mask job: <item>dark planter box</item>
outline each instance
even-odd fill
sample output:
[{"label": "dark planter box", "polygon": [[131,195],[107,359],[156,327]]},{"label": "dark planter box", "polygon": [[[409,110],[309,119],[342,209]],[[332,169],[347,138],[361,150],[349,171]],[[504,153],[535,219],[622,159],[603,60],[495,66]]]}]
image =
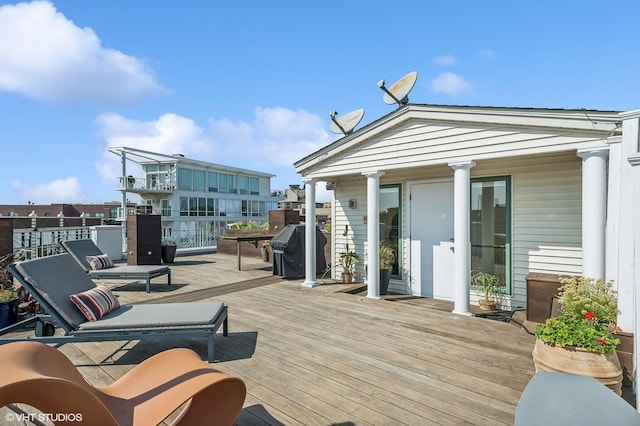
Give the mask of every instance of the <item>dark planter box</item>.
[{"label": "dark planter box", "polygon": [[526,277],[527,287],[527,320],[540,323],[544,323],[551,315],[553,298],[556,296],[561,285],[559,280],[561,276],[554,274],[550,274],[530,272]]}]

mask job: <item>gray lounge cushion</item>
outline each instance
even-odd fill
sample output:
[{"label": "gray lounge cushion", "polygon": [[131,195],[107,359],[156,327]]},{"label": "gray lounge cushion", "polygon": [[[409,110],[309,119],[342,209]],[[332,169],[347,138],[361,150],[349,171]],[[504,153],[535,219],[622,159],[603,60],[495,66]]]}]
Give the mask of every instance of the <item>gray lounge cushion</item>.
[{"label": "gray lounge cushion", "polygon": [[79,328],[83,330],[94,330],[128,328],[173,327],[178,326],[194,326],[213,323],[224,306],[223,302],[189,302],[185,303],[171,303],[163,304],[163,310],[158,309],[158,305],[149,304],[137,305],[125,305],[107,314],[97,321],[82,323]]},{"label": "gray lounge cushion", "polygon": [[[87,322],[86,318],[70,299],[70,294],[77,294],[94,288],[96,285],[86,272],[82,269],[70,255],[65,253],[42,258],[35,262],[21,262],[16,264],[16,269],[34,288],[39,294],[72,328],[76,328],[82,323]],[[55,285],[51,285],[51,281],[55,281]]]},{"label": "gray lounge cushion", "polygon": [[94,270],[87,260],[87,256],[97,256],[103,254],[99,247],[90,239],[82,239],[80,240],[68,240],[61,243],[64,248],[86,272],[93,276],[107,277],[110,276],[127,275],[129,276],[138,274],[142,276],[150,274],[156,275],[160,272],[168,271],[169,267],[165,265],[116,265],[110,268]]}]

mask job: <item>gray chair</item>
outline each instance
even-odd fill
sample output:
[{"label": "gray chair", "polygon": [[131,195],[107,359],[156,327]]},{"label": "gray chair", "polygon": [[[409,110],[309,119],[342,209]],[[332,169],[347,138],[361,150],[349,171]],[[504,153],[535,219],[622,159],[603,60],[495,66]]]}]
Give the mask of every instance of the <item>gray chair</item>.
[{"label": "gray chair", "polygon": [[80,240],[70,240],[61,242],[61,245],[90,276],[95,279],[144,279],[146,282],[146,292],[150,293],[151,279],[167,274],[169,286],[171,283],[171,271],[168,266],[160,265],[119,265],[106,269],[93,270],[87,260],[87,256],[94,256],[104,254],[96,244],[91,239],[82,239]]},{"label": "gray chair", "polygon": [[70,299],[71,295],[86,291],[96,286],[93,281],[69,254],[65,253],[37,259],[20,262],[7,266],[11,273],[42,306],[46,315],[32,319],[41,323],[50,319],[64,331],[64,335],[42,335],[53,333],[41,332],[32,337],[0,337],[0,344],[16,341],[33,340],[48,343],[68,343],[96,341],[111,341],[157,339],[208,338],[208,362],[214,362],[214,337],[219,327],[223,325],[223,335],[227,336],[228,330],[227,307],[221,302],[162,303],[135,305],[122,305],[96,321],[89,321]]},{"label": "gray chair", "polygon": [[597,380],[591,377],[558,372],[540,372],[535,373],[523,392],[516,409],[515,418],[515,426],[566,425],[587,426],[592,425],[596,426],[609,425],[623,426],[630,425],[640,425],[640,414],[626,401]]}]

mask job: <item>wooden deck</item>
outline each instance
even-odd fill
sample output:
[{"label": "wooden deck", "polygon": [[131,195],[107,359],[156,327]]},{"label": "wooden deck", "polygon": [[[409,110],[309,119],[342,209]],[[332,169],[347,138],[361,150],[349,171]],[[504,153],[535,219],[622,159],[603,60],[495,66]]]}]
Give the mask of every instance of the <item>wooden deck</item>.
[{"label": "wooden deck", "polygon": [[[210,299],[223,301],[229,306],[229,337],[216,336],[216,369],[244,379],[248,389],[245,407],[237,421],[237,425],[410,425],[513,424],[515,410],[521,393],[534,372],[531,354],[535,338],[515,323],[450,314],[453,304],[408,296],[389,296],[387,301],[367,299],[351,285],[327,284],[314,288],[301,287],[302,280],[286,280],[272,275],[270,265],[254,258],[244,257],[242,271],[238,271],[236,256],[218,254],[178,256],[172,267],[172,286],[168,286],[159,279],[153,281],[151,294],[144,293],[144,283],[102,282],[112,287],[123,303],[171,302]],[[191,347],[206,359],[206,341],[193,339],[168,342],[107,342],[64,344],[59,349],[70,357],[89,381],[96,386],[109,384],[149,355],[171,347]]]}]

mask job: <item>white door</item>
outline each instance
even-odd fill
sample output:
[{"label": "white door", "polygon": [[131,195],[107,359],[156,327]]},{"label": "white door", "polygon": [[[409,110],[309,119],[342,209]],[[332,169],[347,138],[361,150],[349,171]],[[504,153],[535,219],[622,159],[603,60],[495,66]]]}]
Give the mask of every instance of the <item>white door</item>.
[{"label": "white door", "polygon": [[409,204],[410,268],[409,274],[412,294],[424,297],[434,297],[452,300],[454,295],[453,276],[448,281],[436,283],[434,293],[434,247],[442,247],[442,242],[449,243],[454,236],[454,186],[453,181],[435,181],[433,182],[422,182],[409,184],[410,199]]}]

